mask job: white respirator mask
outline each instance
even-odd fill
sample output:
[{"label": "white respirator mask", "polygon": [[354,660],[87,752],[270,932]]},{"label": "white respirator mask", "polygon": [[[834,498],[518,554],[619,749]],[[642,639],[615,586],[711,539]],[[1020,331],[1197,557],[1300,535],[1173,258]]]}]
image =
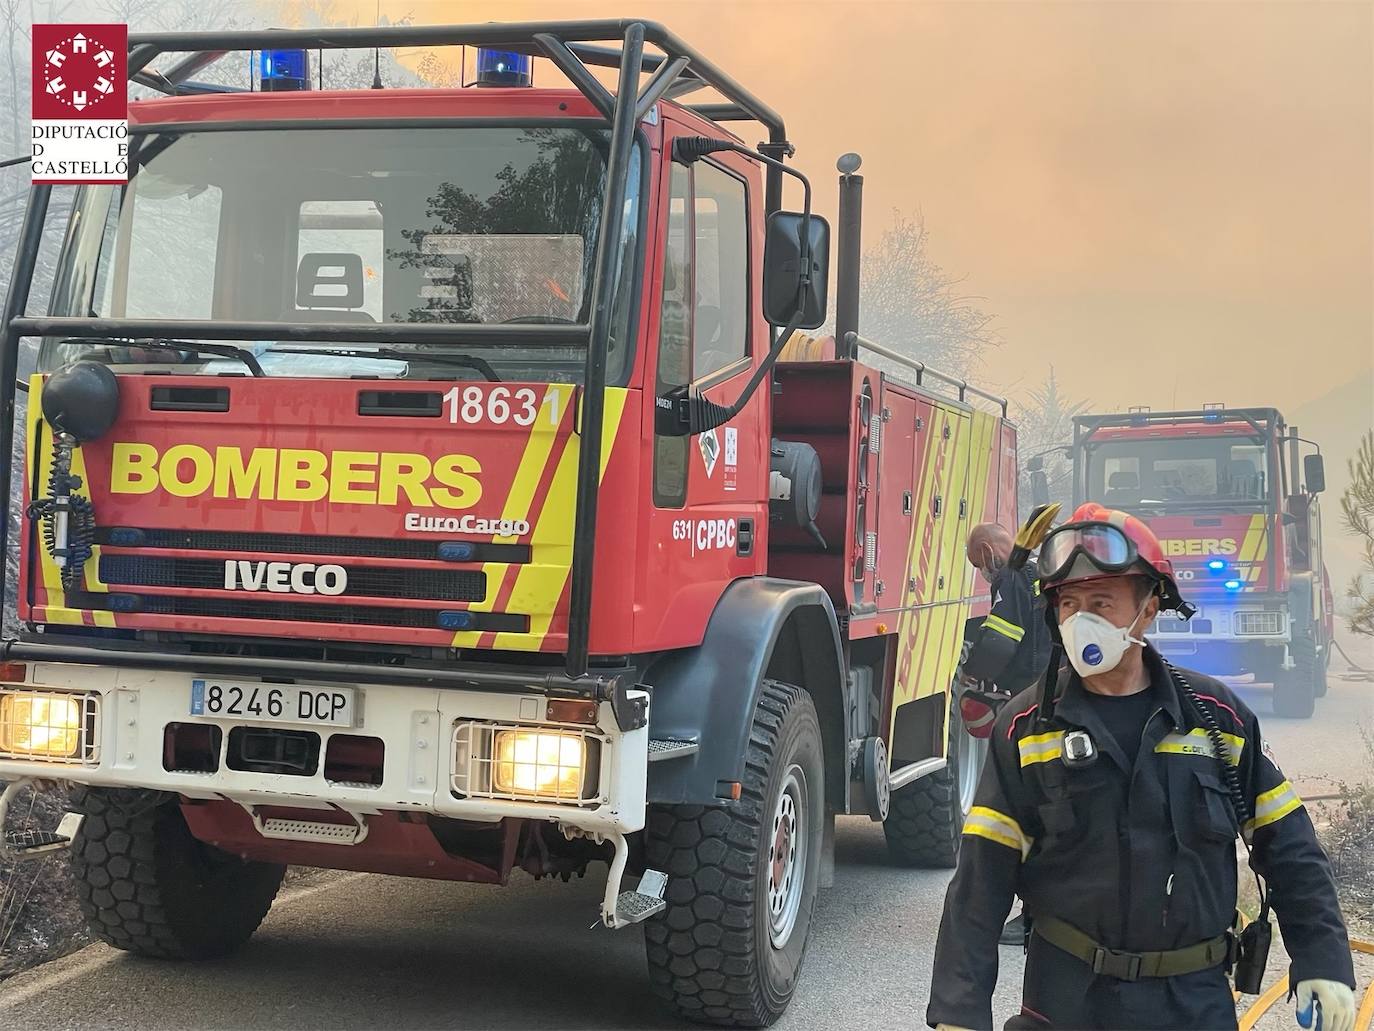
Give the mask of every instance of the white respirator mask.
[{"label": "white respirator mask", "polygon": [[1065,650],[1071,664],[1082,678],[1111,671],[1118,666],[1121,660],[1132,645],[1144,647],[1145,640],[1131,636],[1131,629],[1150,603],[1148,597],[1128,626],[1119,627],[1102,617],[1092,613],[1076,612],[1060,624],[1060,632]]}]

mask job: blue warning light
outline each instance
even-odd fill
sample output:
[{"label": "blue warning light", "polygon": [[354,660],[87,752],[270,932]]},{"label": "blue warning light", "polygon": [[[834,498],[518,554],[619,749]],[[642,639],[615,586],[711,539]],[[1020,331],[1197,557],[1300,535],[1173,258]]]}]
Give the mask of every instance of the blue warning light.
[{"label": "blue warning light", "polygon": [[504,86],[527,87],[532,85],[532,59],[527,55],[509,51],[480,48],[477,57],[477,77],[476,84],[482,86]]},{"label": "blue warning light", "polygon": [[262,92],[282,91],[300,91],[309,89],[309,55],[305,49],[263,50],[260,54],[259,63]]}]

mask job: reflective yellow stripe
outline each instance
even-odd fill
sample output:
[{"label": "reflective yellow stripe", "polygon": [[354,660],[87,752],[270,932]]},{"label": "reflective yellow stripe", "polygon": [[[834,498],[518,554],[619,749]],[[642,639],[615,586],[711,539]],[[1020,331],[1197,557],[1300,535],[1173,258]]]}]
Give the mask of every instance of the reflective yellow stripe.
[{"label": "reflective yellow stripe", "polygon": [[1259,795],[1256,799],[1254,808],[1255,816],[1246,823],[1246,830],[1250,832],[1276,822],[1302,806],[1302,801],[1289,781],[1285,780],[1279,786]]},{"label": "reflective yellow stripe", "polygon": [[1018,643],[1023,639],[1025,631],[1020,627],[990,613],[985,620],[984,626]]},{"label": "reflective yellow stripe", "polygon": [[[1154,753],[1165,753],[1195,755],[1202,755],[1215,758],[1215,752],[1207,731],[1199,728],[1191,730],[1185,734],[1171,733],[1165,736],[1154,748]],[[1230,764],[1238,767],[1245,745],[1245,738],[1222,732],[1221,736],[1227,747]]]},{"label": "reflective yellow stripe", "polygon": [[981,806],[973,806],[966,818],[963,830],[964,835],[979,836],[1019,851],[1024,860],[1029,851],[1032,842],[1022,831],[1018,823],[1010,817],[995,810]]},{"label": "reflective yellow stripe", "polygon": [[1062,753],[1062,744],[1065,734],[1064,730],[1028,736],[1017,742],[1020,755],[1020,764],[1022,768],[1038,763],[1047,762],[1060,757]]},{"label": "reflective yellow stripe", "polygon": [[1033,595],[1037,597],[1041,594],[1041,585],[1039,579],[1032,580]]}]

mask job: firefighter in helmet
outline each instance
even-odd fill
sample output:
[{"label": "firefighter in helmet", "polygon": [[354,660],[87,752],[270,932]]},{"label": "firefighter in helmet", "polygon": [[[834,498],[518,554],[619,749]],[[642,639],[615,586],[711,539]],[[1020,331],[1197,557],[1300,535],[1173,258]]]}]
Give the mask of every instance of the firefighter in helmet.
[{"label": "firefighter in helmet", "polygon": [[[1319,1006],[1323,1031],[1348,1031],[1354,1024],[1353,966],[1331,871],[1300,798],[1266,753],[1256,716],[1225,685],[1195,672],[1172,669],[1141,635],[1162,609],[1190,614],[1154,533],[1133,516],[1088,503],[1044,539],[1038,565],[1050,624],[1071,666],[1053,665],[1042,684],[1015,697],[998,715],[975,805],[966,819],[958,868],[948,891],[939,934],[927,1020],[939,1028],[992,1028],[991,997],[997,978],[997,938],[1015,893],[1023,899],[1030,925],[1021,1009],[1007,1028],[1213,1029],[1237,1027],[1227,973],[1238,952],[1232,933],[1238,887],[1235,837],[1243,837],[1254,870],[1271,889],[1259,917],[1266,929],[1270,901],[1281,925],[1300,1022],[1309,1027]],[[1245,948],[1241,965],[1254,969],[1259,948]]]},{"label": "firefighter in helmet", "polygon": [[[997,523],[980,523],[971,530],[966,545],[966,557],[990,585],[992,606],[986,618],[970,620],[958,671],[960,712],[964,727],[971,736],[982,739],[990,737],[997,711],[1014,695],[1036,683],[1043,674],[1049,657],[1051,641],[1034,559],[1015,566],[1010,561],[1015,543],[1011,531]],[[1022,945],[1026,931],[1022,914],[1007,921],[999,940],[1002,945]]]},{"label": "firefighter in helmet", "polygon": [[[1050,634],[1043,615],[1044,607],[1033,559],[1014,569],[1009,563],[1014,543],[1012,532],[998,523],[982,523],[971,529],[966,546],[967,559],[989,583],[992,597],[991,611],[984,619],[971,621],[958,673],[965,689],[960,693],[961,712],[966,730],[975,737],[988,738],[997,709],[1014,694],[1036,683],[1046,667],[1050,648]],[[982,685],[993,687],[992,691],[981,690]]]}]

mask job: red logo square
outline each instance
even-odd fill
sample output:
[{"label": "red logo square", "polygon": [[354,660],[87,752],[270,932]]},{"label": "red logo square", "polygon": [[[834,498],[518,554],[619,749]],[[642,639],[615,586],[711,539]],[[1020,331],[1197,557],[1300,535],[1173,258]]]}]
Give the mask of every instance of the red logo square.
[{"label": "red logo square", "polygon": [[32,118],[38,120],[122,120],[127,118],[127,24],[34,24],[32,33],[33,51]]}]

